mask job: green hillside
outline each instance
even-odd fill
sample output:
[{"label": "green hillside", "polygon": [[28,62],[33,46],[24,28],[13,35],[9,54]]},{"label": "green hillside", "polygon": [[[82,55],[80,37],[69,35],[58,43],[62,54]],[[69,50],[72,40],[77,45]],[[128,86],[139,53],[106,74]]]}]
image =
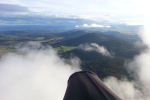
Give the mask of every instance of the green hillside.
[{"label": "green hillside", "polygon": [[105,58],[105,57],[98,60],[92,61],[83,61],[82,64],[82,69],[85,70],[93,71],[93,72],[97,73],[97,74],[100,78],[109,77],[107,76],[112,76],[116,77],[120,79],[124,77],[126,77],[130,79],[131,79],[131,78],[128,73],[125,67],[124,68],[124,64],[125,58],[120,57],[110,58]]},{"label": "green hillside", "polygon": [[110,35],[105,35],[101,34],[91,33],[92,34],[87,34],[80,36],[76,38],[70,39],[66,41],[65,40],[66,45],[73,45],[77,46],[81,44],[90,43],[96,43],[100,46],[103,46],[111,53],[115,55],[112,57],[106,57],[97,52],[93,51],[87,52],[80,49],[76,48],[72,50],[61,53],[61,57],[68,58],[70,58],[70,56],[76,56],[80,58],[82,62],[82,66],[81,64],[83,70],[88,70],[92,71],[96,73],[102,78],[109,76],[114,76],[118,78],[121,78],[126,77],[130,79],[131,79],[124,65],[124,62],[127,60],[132,59],[135,55],[139,54],[140,50],[131,42],[120,39]]},{"label": "green hillside", "polygon": [[111,40],[114,39],[118,39],[114,36],[110,35],[106,35],[93,33],[88,33],[90,34],[86,34],[75,38],[63,41],[63,44],[68,45],[78,46],[79,44],[90,43],[99,43],[105,41]]}]

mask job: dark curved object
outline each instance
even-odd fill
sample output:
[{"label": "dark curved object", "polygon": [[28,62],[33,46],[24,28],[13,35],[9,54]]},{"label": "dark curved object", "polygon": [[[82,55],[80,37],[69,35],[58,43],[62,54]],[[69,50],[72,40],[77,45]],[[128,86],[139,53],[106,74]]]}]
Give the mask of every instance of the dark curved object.
[{"label": "dark curved object", "polygon": [[68,84],[65,95],[63,99],[64,100],[122,100],[115,94],[105,85],[104,84],[95,73],[88,71],[79,71],[81,72],[77,72],[71,75],[68,81]]}]

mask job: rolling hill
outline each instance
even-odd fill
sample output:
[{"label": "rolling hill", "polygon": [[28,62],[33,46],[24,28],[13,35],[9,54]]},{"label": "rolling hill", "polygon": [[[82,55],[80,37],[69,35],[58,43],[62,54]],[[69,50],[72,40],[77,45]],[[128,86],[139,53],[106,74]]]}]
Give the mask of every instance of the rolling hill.
[{"label": "rolling hill", "polygon": [[78,46],[79,44],[90,43],[99,43],[105,41],[116,39],[117,39],[115,36],[111,35],[106,35],[93,33],[89,33],[89,34],[82,35],[78,37],[63,41],[64,46],[65,45]]},{"label": "rolling hill", "polygon": [[[135,56],[135,55],[139,53],[139,49],[131,42],[126,41],[115,37],[116,36],[111,35],[107,35],[92,33],[88,33],[90,34],[87,34],[71,39],[63,41],[63,45],[75,46],[79,46],[81,44],[92,43],[96,43],[101,46],[103,46],[111,53],[115,54],[115,57],[120,57],[131,58]],[[64,52],[62,55],[66,57],[70,55],[68,54],[72,54],[78,57],[82,60],[95,60],[99,59],[103,57],[102,55],[98,53],[93,51],[89,52],[86,52],[77,48],[72,50],[71,50],[67,52]]]}]

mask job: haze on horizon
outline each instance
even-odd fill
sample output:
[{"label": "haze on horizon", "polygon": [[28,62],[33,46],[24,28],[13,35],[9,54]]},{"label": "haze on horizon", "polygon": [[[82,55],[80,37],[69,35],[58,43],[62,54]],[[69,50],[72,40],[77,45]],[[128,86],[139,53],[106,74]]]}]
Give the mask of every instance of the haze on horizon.
[{"label": "haze on horizon", "polygon": [[75,23],[75,25],[90,24],[95,24],[107,23],[108,26],[111,23],[116,23],[120,24],[122,23],[130,25],[139,25],[143,24],[143,20],[146,16],[147,14],[146,7],[148,4],[148,0],[119,0],[90,0],[81,0],[83,1],[76,0],[54,0],[56,1],[50,0],[6,0],[1,0],[0,3],[0,26],[7,25],[47,25],[59,25],[63,21],[71,23]]}]

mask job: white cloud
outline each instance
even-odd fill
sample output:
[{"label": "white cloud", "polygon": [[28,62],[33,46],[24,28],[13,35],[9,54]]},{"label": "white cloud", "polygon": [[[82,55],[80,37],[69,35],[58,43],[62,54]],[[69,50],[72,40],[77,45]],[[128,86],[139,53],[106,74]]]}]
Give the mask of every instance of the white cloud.
[{"label": "white cloud", "polygon": [[142,44],[145,48],[146,45],[148,47],[143,49],[139,55],[136,55],[132,61],[126,63],[126,66],[130,74],[135,79],[131,81],[125,80],[119,80],[113,77],[108,78],[104,80],[106,85],[108,86],[117,94],[124,100],[149,100],[150,98],[150,65],[150,38],[149,40],[150,34],[149,35],[150,29],[150,27],[149,22],[150,24],[150,19],[146,19],[145,22],[146,22],[143,30],[140,32],[138,34],[142,41],[142,43],[140,43],[140,47]]},{"label": "white cloud", "polygon": [[105,27],[103,25],[92,23],[94,24],[89,25],[92,27]]},{"label": "white cloud", "polygon": [[132,60],[134,61],[129,62],[127,65],[128,70],[130,74],[135,79],[131,81],[130,81],[126,79],[122,80],[118,80],[117,78],[111,77],[104,79],[104,83],[119,96],[124,100],[149,100],[150,96],[150,76],[149,78],[150,74],[149,72],[150,68],[150,61],[149,63],[150,57],[150,51],[149,49],[145,51],[143,51],[140,55],[134,56],[136,57]]},{"label": "white cloud", "polygon": [[149,100],[149,96],[143,95],[143,93],[147,92],[145,91],[141,91],[137,88],[142,88],[142,86],[138,86],[135,82],[129,81],[126,79],[118,80],[117,78],[113,77],[109,77],[103,80],[103,81],[112,91],[113,89],[113,92],[117,94],[122,100]]},{"label": "white cloud", "polygon": [[70,75],[74,72],[80,70],[79,67],[79,61],[76,57],[71,60],[65,61],[65,59],[61,59],[52,48],[48,46],[46,47],[45,47],[38,43],[34,43],[32,42],[24,46],[19,46],[16,53],[10,53],[6,55],[3,56],[0,60],[0,100],[62,100],[65,92],[66,91],[67,81]]},{"label": "white cloud", "polygon": [[81,25],[78,27],[83,27],[92,28],[103,28],[105,27],[108,28],[112,27],[108,25],[106,26],[94,23],[91,24],[87,25],[89,24],[84,24],[81,26]]},{"label": "white cloud", "polygon": [[94,24],[89,25],[87,24],[83,24],[83,27],[105,27],[103,25],[92,23]]},{"label": "white cloud", "polygon": [[89,27],[89,25],[87,24],[83,24],[83,27]]},{"label": "white cloud", "polygon": [[105,27],[103,25],[92,23],[94,24],[89,25],[87,24],[83,24],[83,27]]},{"label": "white cloud", "polygon": [[78,46],[78,50],[79,49],[90,52],[91,51],[95,51],[103,55],[103,56],[107,56],[111,57],[112,55],[108,52],[106,48],[102,46],[97,45],[99,44],[93,43],[89,43],[91,44],[81,44]]}]

